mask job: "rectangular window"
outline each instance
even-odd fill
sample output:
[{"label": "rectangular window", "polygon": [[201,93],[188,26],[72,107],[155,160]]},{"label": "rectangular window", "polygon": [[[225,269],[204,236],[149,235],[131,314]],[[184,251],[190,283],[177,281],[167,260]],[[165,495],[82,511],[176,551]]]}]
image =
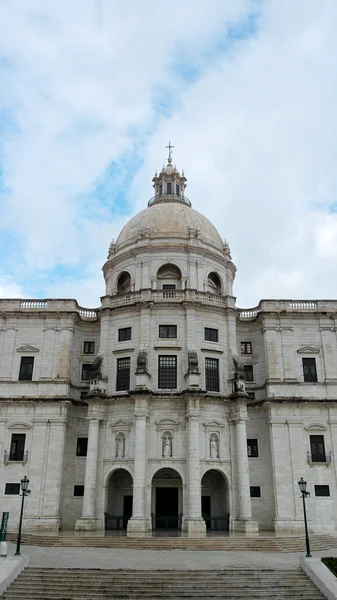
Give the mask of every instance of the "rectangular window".
[{"label": "rectangular window", "polygon": [[19,495],[20,493],[20,483],[6,483],[5,486],[5,495]]},{"label": "rectangular window", "polygon": [[245,381],[250,382],[254,381],[254,378],[253,365],[244,365],[244,369]]},{"label": "rectangular window", "polygon": [[163,187],[161,183],[159,186],[159,196],[161,196],[162,195],[162,191]]},{"label": "rectangular window", "polygon": [[212,358],[205,358],[205,383],[207,391],[212,391],[219,392],[219,360]]},{"label": "rectangular window", "polygon": [[130,357],[121,358],[117,359],[117,372],[116,387],[116,391],[125,391],[130,389],[130,371],[131,361]]},{"label": "rectangular window", "polygon": [[177,326],[175,325],[159,325],[159,338],[177,338]]},{"label": "rectangular window", "polygon": [[247,439],[247,451],[248,457],[258,457],[258,440],[256,439]]},{"label": "rectangular window", "polygon": [[209,328],[205,327],[204,330],[204,337],[206,341],[218,342],[218,329]]},{"label": "rectangular window", "polygon": [[132,330],[132,328],[130,327],[126,327],[118,330],[118,340],[119,342],[131,340]]},{"label": "rectangular window", "polygon": [[94,354],[95,352],[95,342],[93,341],[84,341],[83,349],[83,353],[86,354]]},{"label": "rectangular window", "polygon": [[24,454],[25,442],[26,434],[12,434],[9,459],[11,461],[23,461],[24,459]]},{"label": "rectangular window", "polygon": [[85,457],[87,456],[87,452],[88,438],[86,437],[81,437],[77,438],[76,452],[76,456],[81,457]]},{"label": "rectangular window", "polygon": [[19,379],[25,381],[32,380],[33,374],[34,357],[28,357],[24,356],[26,357],[21,357]]},{"label": "rectangular window", "polygon": [[177,357],[173,355],[163,355],[158,357],[158,389],[177,389]]},{"label": "rectangular window", "polygon": [[253,498],[261,498],[261,487],[259,486],[250,486],[250,497]]},{"label": "rectangular window", "polygon": [[167,193],[168,195],[172,193],[172,185],[169,181],[167,184]]},{"label": "rectangular window", "polygon": [[85,363],[87,364],[82,364],[81,379],[85,381],[87,381],[91,379],[93,372],[92,373],[91,363]]},{"label": "rectangular window", "polygon": [[83,497],[84,495],[84,485],[74,485],[74,489],[73,494],[75,497]]},{"label": "rectangular window", "polygon": [[324,436],[322,435],[310,435],[310,439],[311,457],[312,462],[326,462],[326,457],[324,440]]},{"label": "rectangular window", "polygon": [[326,497],[330,496],[330,492],[329,485],[315,485],[314,488],[315,492],[315,496],[322,496]]},{"label": "rectangular window", "polygon": [[180,185],[178,184],[176,184],[176,195],[179,196],[180,196]]},{"label": "rectangular window", "polygon": [[241,342],[241,355],[247,355],[245,354],[251,355],[252,353],[252,343],[250,342]]},{"label": "rectangular window", "polygon": [[174,284],[163,284],[162,289],[165,290],[174,290],[176,289],[176,285]]},{"label": "rectangular window", "polygon": [[303,374],[305,383],[306,382],[317,382],[316,358],[302,358]]}]

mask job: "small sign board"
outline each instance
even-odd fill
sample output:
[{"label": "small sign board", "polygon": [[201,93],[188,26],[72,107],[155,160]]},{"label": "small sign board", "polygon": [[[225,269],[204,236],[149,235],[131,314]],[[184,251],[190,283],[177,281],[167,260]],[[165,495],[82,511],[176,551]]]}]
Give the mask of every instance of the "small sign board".
[{"label": "small sign board", "polygon": [[0,542],[2,542],[6,541],[7,528],[9,515],[9,512],[3,512],[2,515],[2,519],[0,533]]}]

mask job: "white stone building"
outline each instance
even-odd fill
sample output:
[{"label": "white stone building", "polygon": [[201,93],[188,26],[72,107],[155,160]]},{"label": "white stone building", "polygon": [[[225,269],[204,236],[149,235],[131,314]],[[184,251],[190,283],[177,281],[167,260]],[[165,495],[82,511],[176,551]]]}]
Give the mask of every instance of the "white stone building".
[{"label": "white stone building", "polygon": [[19,480],[27,474],[32,492],[26,502],[24,528],[34,530],[127,528],[129,536],[159,528],[180,528],[191,535],[201,535],[209,528],[254,532],[258,530],[297,530],[303,527],[302,505],[297,483],[303,475],[311,495],[308,506],[309,526],[314,532],[337,529],[336,492],[337,440],[337,301],[290,301],[264,300],[253,310],[238,310],[233,293],[235,270],[228,244],[222,240],[214,225],[193,209],[185,194],[186,178],[173,167],[171,156],[166,167],[153,179],[155,194],[145,210],[131,219],[111,246],[103,270],[107,290],[97,310],[82,309],[75,300],[0,300],[0,494],[2,510],[10,510],[10,529],[16,528],[20,510]]}]

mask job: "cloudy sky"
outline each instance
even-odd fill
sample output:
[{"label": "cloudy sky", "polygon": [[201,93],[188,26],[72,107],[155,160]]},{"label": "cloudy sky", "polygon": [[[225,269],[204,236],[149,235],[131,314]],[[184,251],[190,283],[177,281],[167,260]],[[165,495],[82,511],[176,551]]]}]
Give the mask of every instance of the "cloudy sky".
[{"label": "cloudy sky", "polygon": [[337,298],[337,0],[121,0],[0,0],[0,297],[75,297],[84,306],[97,306],[105,288],[101,271],[110,241],[133,214],[144,208],[152,193],[152,174],[165,162],[167,141],[174,143],[174,161],[188,176],[187,194],[195,208],[212,220],[231,247],[233,260],[238,269],[235,289],[239,307],[254,307],[261,298]]}]

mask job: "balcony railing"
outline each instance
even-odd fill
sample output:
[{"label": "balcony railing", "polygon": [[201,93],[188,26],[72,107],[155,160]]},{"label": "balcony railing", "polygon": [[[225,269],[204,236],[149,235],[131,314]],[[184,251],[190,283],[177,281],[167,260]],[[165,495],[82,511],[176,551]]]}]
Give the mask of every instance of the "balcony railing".
[{"label": "balcony railing", "polygon": [[156,203],[173,202],[180,202],[184,203],[190,207],[192,206],[191,202],[186,196],[182,195],[172,194],[167,194],[157,195],[151,198],[148,203],[148,207],[149,207]]},{"label": "balcony railing", "polygon": [[193,290],[188,290],[178,289],[172,290],[152,289],[147,289],[134,292],[129,292],[125,294],[119,294],[112,296],[105,296],[102,300],[102,304],[103,308],[110,307],[112,308],[132,304],[139,302],[167,302],[171,303],[184,302],[196,302],[204,304],[210,304],[214,305],[234,308],[234,302],[232,298],[215,294]]},{"label": "balcony railing", "polygon": [[322,454],[312,454],[309,450],[307,453],[307,460],[310,465],[317,465],[322,464],[327,466],[331,464],[331,452],[328,453],[324,455]]},{"label": "balcony railing", "polygon": [[7,463],[13,463],[11,462],[18,463],[23,463],[21,464],[27,463],[28,459],[28,450],[24,451],[23,453],[11,454],[9,451],[5,450],[4,453],[4,462]]}]

